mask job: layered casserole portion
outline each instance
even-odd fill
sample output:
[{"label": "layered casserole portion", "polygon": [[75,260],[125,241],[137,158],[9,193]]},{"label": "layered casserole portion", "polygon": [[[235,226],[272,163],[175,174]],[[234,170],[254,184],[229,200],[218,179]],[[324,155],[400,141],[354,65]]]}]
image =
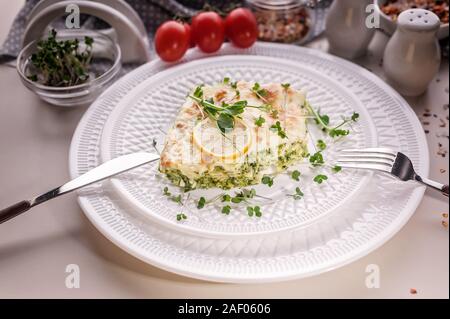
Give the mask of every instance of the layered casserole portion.
[{"label": "layered casserole portion", "polygon": [[307,136],[306,119],[308,112],[305,106],[305,93],[294,89],[288,84],[271,83],[267,84],[239,81],[233,83],[226,79],[221,83],[209,86],[205,85],[194,88],[182,106],[171,129],[167,133],[164,147],[161,154],[160,169],[173,183],[187,190],[199,188],[218,188],[227,189],[252,185],[261,183],[263,176],[276,174],[301,161],[307,156]]}]

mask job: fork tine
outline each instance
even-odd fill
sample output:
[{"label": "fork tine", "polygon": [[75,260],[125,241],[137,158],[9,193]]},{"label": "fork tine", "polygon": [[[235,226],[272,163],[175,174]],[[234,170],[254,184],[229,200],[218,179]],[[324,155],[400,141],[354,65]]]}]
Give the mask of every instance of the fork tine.
[{"label": "fork tine", "polygon": [[388,148],[365,148],[363,149],[349,149],[341,150],[341,152],[346,153],[367,153],[384,154],[396,157],[396,152]]},{"label": "fork tine", "polygon": [[338,165],[343,168],[358,169],[364,169],[380,171],[384,172],[389,173],[391,172],[388,166],[380,164],[357,163],[352,163],[340,162],[338,160],[337,165]]},{"label": "fork tine", "polygon": [[338,162],[345,163],[350,163],[365,164],[363,163],[372,164],[377,164],[384,165],[390,168],[392,168],[393,164],[393,161],[388,159],[378,158],[346,158],[340,157],[339,159],[338,157]]},{"label": "fork tine", "polygon": [[339,155],[338,159],[364,159],[370,160],[375,159],[381,159],[386,160],[390,163],[393,163],[395,159],[395,158],[388,155],[382,154],[369,154],[353,153],[349,153],[347,154]]}]

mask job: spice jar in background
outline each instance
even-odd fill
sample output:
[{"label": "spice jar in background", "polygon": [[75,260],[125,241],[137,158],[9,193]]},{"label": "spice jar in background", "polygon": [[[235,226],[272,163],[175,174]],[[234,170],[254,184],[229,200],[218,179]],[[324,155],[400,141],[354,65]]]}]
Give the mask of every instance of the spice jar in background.
[{"label": "spice jar in background", "polygon": [[312,28],[314,15],[308,5],[309,1],[303,0],[246,0],[246,6],[252,10],[257,20],[259,31],[259,39],[263,41],[300,44],[306,41],[310,36]]}]

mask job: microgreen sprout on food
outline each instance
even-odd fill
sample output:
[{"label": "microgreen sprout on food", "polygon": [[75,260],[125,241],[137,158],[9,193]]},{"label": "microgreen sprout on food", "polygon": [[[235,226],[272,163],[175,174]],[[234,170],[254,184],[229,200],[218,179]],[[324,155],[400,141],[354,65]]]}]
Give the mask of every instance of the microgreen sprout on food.
[{"label": "microgreen sprout on food", "polygon": [[240,118],[240,116],[244,111],[246,107],[259,109],[263,111],[268,111],[268,105],[254,106],[248,105],[248,102],[244,100],[235,102],[230,104],[224,102],[220,105],[216,105],[212,98],[208,99],[203,99],[203,91],[202,86],[198,86],[192,95],[189,95],[189,97],[201,106],[203,110],[212,121],[215,122],[219,130],[224,134],[229,132],[234,129],[235,125],[236,118]]}]

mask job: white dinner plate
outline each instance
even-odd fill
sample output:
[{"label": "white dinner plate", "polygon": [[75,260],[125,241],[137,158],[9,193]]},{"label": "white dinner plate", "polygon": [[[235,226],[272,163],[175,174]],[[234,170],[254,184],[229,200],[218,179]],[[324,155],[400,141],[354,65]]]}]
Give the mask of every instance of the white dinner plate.
[{"label": "white dinner plate", "polygon": [[[317,201],[333,199],[329,207],[324,208],[319,204],[314,208],[296,207],[275,196],[277,207],[268,207],[260,220],[250,222],[240,214],[231,215],[229,221],[212,208],[199,218],[194,209],[189,216],[190,223],[176,223],[172,210],[153,192],[147,199],[161,203],[152,207],[145,202],[143,190],[151,188],[149,182],[155,174],[154,167],[148,166],[131,174],[87,188],[79,193],[79,202],[87,216],[106,237],[131,254],[153,265],[184,275],[208,280],[234,282],[264,282],[309,276],[344,265],[365,255],[385,242],[400,229],[414,212],[424,193],[424,187],[411,183],[399,182],[383,175],[348,171],[330,178],[330,189],[328,184],[314,190]],[[106,91],[90,108],[81,121],[72,141],[70,160],[71,176],[75,177],[100,164],[102,160],[129,152],[149,148],[151,137],[145,134],[161,136],[158,128],[165,130],[174,116],[187,91],[198,82],[210,82],[198,75],[190,80],[189,72],[200,70],[214,75],[213,80],[218,81],[226,75],[236,78],[263,82],[288,80],[297,87],[306,87],[310,100],[335,115],[333,107],[341,108],[345,112],[353,110],[361,113],[361,120],[351,137],[354,146],[386,146],[403,152],[410,156],[418,171],[427,177],[429,160],[425,137],[419,122],[408,104],[393,90],[370,72],[346,61],[315,50],[277,44],[258,44],[247,50],[240,50],[226,44],[220,52],[220,57],[212,58],[194,50],[189,51],[182,62],[197,61],[172,66],[156,61],[146,64],[127,75]],[[305,184],[305,203],[313,199],[313,184]],[[245,64],[251,74],[237,72]],[[340,192],[340,188],[347,186],[349,192]],[[334,151],[349,145],[337,145]],[[161,205],[165,207],[163,211],[156,210]],[[183,77],[187,82],[181,87]]]},{"label": "white dinner plate", "polygon": [[[141,151],[155,152],[152,142],[156,140],[162,150],[165,134],[170,128],[188,92],[200,84],[214,84],[226,77],[237,80],[284,83],[290,83],[293,88],[306,90],[308,101],[317,109],[330,116],[332,122],[340,123],[342,115],[350,116],[354,112],[360,113],[360,119],[353,125],[350,135],[335,142],[318,129],[311,119],[309,126],[309,151],[314,154],[316,141],[323,138],[327,144],[324,156],[328,164],[332,164],[340,149],[372,147],[377,146],[376,131],[374,124],[361,101],[344,86],[309,67],[292,61],[269,57],[237,55],[201,59],[179,65],[148,78],[131,91],[117,105],[107,120],[102,134],[101,145],[102,160],[106,161],[123,155]],[[334,175],[329,167],[310,170],[306,162],[288,170],[298,169],[302,174],[300,183],[292,180],[287,173],[277,176],[272,187],[264,185],[249,186],[265,199],[257,198],[263,212],[263,218],[248,218],[245,205],[236,205],[229,215],[221,214],[222,202],[218,202],[199,210],[195,207],[200,197],[210,199],[222,194],[222,190],[196,190],[185,196],[183,212],[189,217],[181,222],[176,219],[181,207],[163,195],[163,188],[168,187],[172,193],[180,193],[180,189],[171,187],[171,183],[158,172],[158,163],[147,165],[112,179],[112,184],[122,198],[130,203],[151,220],[173,228],[210,237],[261,235],[303,226],[332,212],[354,196],[366,185],[371,174],[363,171],[347,170]],[[312,182],[316,174],[325,174],[330,178],[322,185]],[[295,193],[295,187],[300,187],[305,196],[297,201],[286,195]],[[234,195],[235,189],[227,192]]]}]

